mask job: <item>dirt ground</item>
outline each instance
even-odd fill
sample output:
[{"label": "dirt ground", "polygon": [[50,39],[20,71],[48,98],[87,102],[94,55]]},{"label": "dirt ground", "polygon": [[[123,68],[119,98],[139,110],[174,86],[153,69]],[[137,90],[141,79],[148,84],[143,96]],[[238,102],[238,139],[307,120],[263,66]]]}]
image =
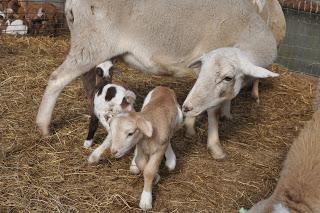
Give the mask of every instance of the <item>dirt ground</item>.
[{"label": "dirt ground", "polygon": [[[138,204],[143,185],[143,177],[129,174],[129,167],[132,153],[119,160],[114,159],[106,152],[100,164],[94,166],[88,165],[87,158],[91,151],[82,147],[87,132],[89,117],[86,100],[80,79],[74,82],[66,88],[60,97],[54,112],[53,123],[53,133],[50,137],[42,138],[35,125],[35,116],[50,73],[62,62],[68,50],[68,39],[63,37],[57,38],[35,37],[1,37],[0,39],[0,115],[0,212],[21,212],[140,212]],[[229,157],[224,161],[215,161],[206,150],[207,120],[204,114],[199,117],[196,124],[197,134],[194,138],[185,138],[183,130],[178,131],[172,140],[173,147],[177,156],[177,168],[171,173],[162,164],[160,174],[162,179],[154,189],[154,212],[236,212],[242,207],[248,208],[254,203],[270,194],[275,186],[284,157],[293,140],[305,122],[311,118],[316,84],[313,78],[295,74],[274,64],[271,69],[281,74],[280,78],[263,80],[260,89],[262,102],[258,105],[250,96],[250,92],[245,90],[232,103],[233,120],[221,122],[220,127],[221,142]],[[150,76],[128,68],[121,64],[122,73],[115,73],[115,82],[124,84],[138,95],[136,109],[140,109],[144,96],[156,85],[168,85],[177,92],[179,102],[182,103],[193,84],[193,80]],[[105,133],[101,127],[95,138],[96,144],[102,142]]]}]

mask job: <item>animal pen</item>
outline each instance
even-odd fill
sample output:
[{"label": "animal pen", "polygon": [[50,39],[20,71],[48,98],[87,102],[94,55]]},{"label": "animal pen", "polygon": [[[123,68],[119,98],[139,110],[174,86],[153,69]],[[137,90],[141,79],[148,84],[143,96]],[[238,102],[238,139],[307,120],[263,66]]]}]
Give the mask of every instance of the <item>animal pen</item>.
[{"label": "animal pen", "polygon": [[[46,14],[46,10],[35,10],[42,13],[32,22],[23,22],[29,29],[25,35],[8,36],[3,25],[0,37],[0,204],[0,212],[47,212],[141,212],[138,206],[140,193],[143,186],[143,175],[132,175],[129,171],[132,153],[118,160],[111,157],[108,151],[98,165],[88,165],[87,158],[93,150],[82,148],[90,116],[82,83],[78,80],[69,85],[63,92],[58,101],[53,122],[53,134],[42,138],[35,124],[35,117],[49,76],[63,61],[69,50],[69,35],[63,14],[64,0],[43,1],[39,0],[30,3],[41,3],[46,2],[54,5],[57,11],[56,33],[47,29],[50,14]],[[301,6],[303,1],[281,1],[283,9],[286,16],[287,28],[286,38],[279,48],[278,60],[269,69],[280,74],[279,78],[261,80],[259,105],[250,96],[250,91],[245,89],[232,102],[233,119],[220,121],[220,140],[228,155],[225,161],[215,161],[206,149],[207,121],[205,115],[201,115],[196,122],[196,136],[189,138],[184,136],[184,130],[179,130],[171,140],[177,157],[177,168],[170,173],[162,164],[160,171],[162,179],[154,189],[156,193],[153,204],[153,212],[237,212],[242,207],[249,208],[255,203],[271,194],[276,184],[283,161],[291,144],[306,121],[310,120],[315,109],[316,100],[320,100],[318,84],[320,73],[320,11],[306,6]],[[192,77],[185,79],[166,77],[150,76],[131,68],[119,61],[113,79],[115,83],[123,84],[134,89],[137,95],[136,109],[140,109],[144,98],[151,89],[158,85],[168,86],[175,90],[179,103],[182,104],[195,81]],[[95,139],[98,143],[104,139],[105,132],[101,127]],[[8,18],[8,13],[3,12],[3,19]],[[12,21],[18,17],[12,16]],[[34,27],[38,29],[29,31]]]}]

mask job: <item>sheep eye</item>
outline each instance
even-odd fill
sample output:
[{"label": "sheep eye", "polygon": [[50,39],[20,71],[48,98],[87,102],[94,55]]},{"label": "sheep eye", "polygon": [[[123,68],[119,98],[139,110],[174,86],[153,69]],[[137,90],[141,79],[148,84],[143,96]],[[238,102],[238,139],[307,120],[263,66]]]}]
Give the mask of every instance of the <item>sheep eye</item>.
[{"label": "sheep eye", "polygon": [[233,78],[232,77],[228,77],[228,76],[224,78],[225,81],[229,81],[228,82],[233,80]]},{"label": "sheep eye", "polygon": [[127,135],[129,136],[132,136],[135,132],[131,132]]}]

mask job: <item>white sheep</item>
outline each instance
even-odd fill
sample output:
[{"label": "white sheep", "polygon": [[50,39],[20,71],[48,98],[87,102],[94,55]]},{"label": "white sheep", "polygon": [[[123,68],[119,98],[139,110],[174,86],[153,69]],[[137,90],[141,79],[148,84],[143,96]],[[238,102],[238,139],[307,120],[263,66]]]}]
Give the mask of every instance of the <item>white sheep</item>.
[{"label": "white sheep", "polygon": [[157,87],[149,93],[144,102],[141,112],[135,112],[123,113],[111,119],[110,124],[110,133],[105,141],[92,153],[88,159],[89,163],[93,163],[98,162],[103,152],[111,146],[111,152],[117,159],[126,154],[130,149],[136,146],[135,155],[132,164],[130,168],[131,172],[136,173],[143,170],[144,180],[144,186],[139,205],[141,209],[148,210],[152,208],[152,186],[153,182],[157,183],[160,178],[158,172],[160,164],[164,156],[166,157],[166,165],[170,171],[176,167],[176,157],[170,144],[170,140],[174,132],[181,126],[183,119],[182,112],[176,98],[174,91],[166,87]]},{"label": "white sheep", "polygon": [[24,24],[22,20],[18,19],[11,22],[9,21],[11,20],[7,20],[6,23],[7,26],[5,30],[2,31],[2,33],[4,33],[14,35],[23,35],[27,34],[28,30],[28,27],[25,25]]}]

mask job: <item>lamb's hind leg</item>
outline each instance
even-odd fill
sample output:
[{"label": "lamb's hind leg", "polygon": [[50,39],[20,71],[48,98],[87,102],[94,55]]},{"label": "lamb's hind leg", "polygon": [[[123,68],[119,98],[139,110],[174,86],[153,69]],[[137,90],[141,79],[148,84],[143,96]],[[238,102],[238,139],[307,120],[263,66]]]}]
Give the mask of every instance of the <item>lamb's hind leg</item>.
[{"label": "lamb's hind leg", "polygon": [[42,134],[47,136],[49,133],[49,127],[53,110],[56,102],[59,95],[66,85],[67,85],[76,78],[83,74],[92,68],[95,64],[83,64],[80,66],[72,56],[68,56],[62,65],[58,66],[60,67],[54,71],[51,75],[40,105],[36,120]]},{"label": "lamb's hind leg", "polygon": [[96,82],[96,74],[95,69],[91,69],[90,71],[82,75],[82,80],[85,92],[87,97],[90,114],[91,113],[93,112],[93,99],[95,90]]},{"label": "lamb's hind leg", "polygon": [[165,157],[166,159],[165,163],[166,167],[170,170],[169,171],[175,170],[174,169],[176,165],[176,157],[171,145],[171,143],[169,143],[165,153]]},{"label": "lamb's hind leg", "polygon": [[94,135],[98,127],[99,121],[95,114],[93,113],[92,112],[90,120],[89,129],[86,140],[85,139],[84,146],[86,148],[88,148],[92,146],[93,140]]}]

